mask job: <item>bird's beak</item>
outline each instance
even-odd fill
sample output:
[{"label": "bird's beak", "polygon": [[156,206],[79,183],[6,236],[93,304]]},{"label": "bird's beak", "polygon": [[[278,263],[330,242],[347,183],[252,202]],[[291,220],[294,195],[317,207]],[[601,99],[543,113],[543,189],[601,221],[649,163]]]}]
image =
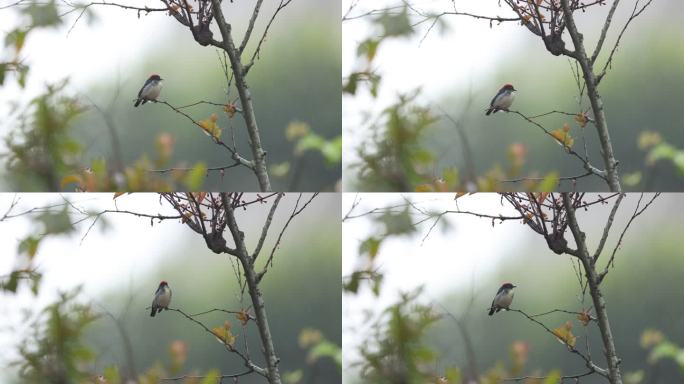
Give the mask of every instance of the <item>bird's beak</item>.
[{"label": "bird's beak", "polygon": [[514,285],[513,284],[513,288],[516,288],[518,286]]}]

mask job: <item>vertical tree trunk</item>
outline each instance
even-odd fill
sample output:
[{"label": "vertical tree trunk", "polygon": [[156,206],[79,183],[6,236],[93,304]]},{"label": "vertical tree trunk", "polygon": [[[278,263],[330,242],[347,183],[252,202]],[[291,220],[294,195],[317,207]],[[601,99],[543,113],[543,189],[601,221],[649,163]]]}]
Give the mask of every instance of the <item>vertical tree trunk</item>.
[{"label": "vertical tree trunk", "polygon": [[621,374],[619,368],[620,359],[618,358],[607,313],[606,304],[599,286],[599,279],[595,267],[594,261],[592,257],[589,253],[586,244],[586,236],[580,229],[575,214],[575,210],[567,193],[562,193],[563,203],[567,213],[568,223],[571,230],[577,246],[577,256],[582,263],[588,283],[590,294],[592,298],[604,349],[604,351],[608,366],[608,377],[611,384],[622,384]]}]

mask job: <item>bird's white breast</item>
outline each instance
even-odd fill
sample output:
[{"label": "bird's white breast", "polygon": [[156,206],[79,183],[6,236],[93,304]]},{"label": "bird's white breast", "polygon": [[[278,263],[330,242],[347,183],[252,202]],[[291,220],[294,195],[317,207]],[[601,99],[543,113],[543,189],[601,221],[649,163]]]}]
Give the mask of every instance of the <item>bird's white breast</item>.
[{"label": "bird's white breast", "polygon": [[169,305],[171,298],[171,292],[170,288],[166,287],[165,287],[160,295],[158,296],[157,301],[158,306],[165,307]]},{"label": "bird's white breast", "polygon": [[514,294],[514,293],[513,289],[512,289],[505,292],[500,294],[500,295],[497,301],[497,305],[501,307],[508,308],[512,302]]},{"label": "bird's white breast", "polygon": [[511,92],[506,92],[499,96],[497,98],[493,106],[504,109],[508,109],[512,104],[514,100],[516,95],[515,91]]},{"label": "bird's white breast", "polygon": [[160,94],[162,87],[162,81],[157,81],[149,84],[145,86],[141,94],[142,97],[151,100],[156,100]]}]

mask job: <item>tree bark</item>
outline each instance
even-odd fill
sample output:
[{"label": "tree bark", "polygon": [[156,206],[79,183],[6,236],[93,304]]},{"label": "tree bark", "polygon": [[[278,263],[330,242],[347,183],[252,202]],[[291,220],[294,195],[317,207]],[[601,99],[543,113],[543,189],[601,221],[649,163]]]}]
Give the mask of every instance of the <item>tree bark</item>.
[{"label": "tree bark", "polygon": [[587,89],[587,94],[589,98],[594,116],[595,124],[600,141],[601,153],[606,171],[606,177],[610,190],[614,192],[622,192],[617,169],[618,164],[614,155],[610,136],[603,108],[603,103],[597,88],[597,79],[593,71],[593,63],[587,55],[583,42],[583,35],[579,32],[575,23],[572,11],[567,0],[561,0],[564,15],[568,31],[573,42],[575,50],[567,55],[572,57],[579,62]]},{"label": "tree bark", "polygon": [[250,141],[254,164],[254,172],[257,178],[261,192],[271,191],[271,187],[266,164],[266,152],[264,151],[260,141],[260,136],[252,101],[251,93],[245,78],[245,70],[241,60],[241,54],[235,46],[231,33],[231,25],[227,23],[221,9],[221,5],[219,0],[212,0],[212,7],[215,19],[219,27],[222,37],[221,48],[226,52],[229,58],[235,79],[235,83],[243,110],[242,114],[245,122]]},{"label": "tree bark", "polygon": [[237,256],[243,267],[249,293],[255,313],[256,321],[260,337],[262,349],[266,361],[267,367],[268,380],[270,384],[281,384],[281,380],[278,368],[279,360],[276,355],[270,330],[263,297],[258,284],[258,276],[254,266],[253,259],[247,250],[244,240],[244,234],[239,228],[235,219],[234,210],[224,192],[222,199],[225,206],[227,225],[232,235],[235,245]]},{"label": "tree bark", "polygon": [[586,243],[586,236],[580,229],[575,215],[575,211],[570,198],[567,193],[562,193],[563,204],[567,214],[568,223],[576,243],[577,247],[576,255],[580,260],[583,266],[589,287],[590,294],[592,298],[606,358],[608,366],[608,378],[611,384],[622,384],[621,374],[619,369],[620,359],[618,358],[608,317],[605,300],[599,286],[600,283],[599,276],[595,268],[594,260],[589,253]]}]

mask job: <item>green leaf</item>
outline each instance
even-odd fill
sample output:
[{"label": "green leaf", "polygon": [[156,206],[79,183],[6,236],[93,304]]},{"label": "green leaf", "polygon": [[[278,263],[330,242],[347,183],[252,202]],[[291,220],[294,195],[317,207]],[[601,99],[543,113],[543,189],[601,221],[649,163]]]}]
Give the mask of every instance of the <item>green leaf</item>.
[{"label": "green leaf", "polygon": [[5,77],[5,73],[7,70],[7,64],[5,63],[0,63],[0,86],[2,86],[4,82]]},{"label": "green leaf", "polygon": [[40,237],[29,236],[20,242],[18,247],[18,251],[21,255],[25,253],[31,260],[36,255],[41,239]]},{"label": "green leaf", "polygon": [[328,165],[335,165],[341,162],[342,156],[342,136],[338,136],[330,141],[324,143],[321,149],[321,153],[325,159]]},{"label": "green leaf", "polygon": [[371,260],[375,258],[379,251],[380,246],[382,243],[382,239],[374,237],[370,237],[362,242],[359,247],[359,253],[363,255],[363,254],[367,254]]},{"label": "green leaf", "polygon": [[300,368],[300,370],[290,371],[292,372],[287,372],[283,374],[283,381],[288,384],[295,384],[300,383],[303,378],[303,372]]},{"label": "green leaf", "polygon": [[385,233],[389,235],[394,234],[407,234],[411,233],[415,231],[411,219],[408,209],[405,209],[401,212],[397,213],[389,212],[385,213],[376,220],[384,224],[386,229]]},{"label": "green leaf", "polygon": [[12,271],[14,272],[10,273],[8,281],[0,286],[2,290],[14,293],[16,293],[17,287],[18,287],[18,283],[21,272],[19,271]]},{"label": "green leaf", "polygon": [[103,375],[107,383],[108,384],[117,384],[121,383],[121,379],[119,371],[117,366],[113,365],[109,366],[107,366],[104,370]]},{"label": "green leaf", "polygon": [[343,93],[347,93],[353,95],[356,93],[357,88],[359,80],[360,80],[361,74],[357,72],[354,72],[348,77],[347,82],[344,86],[343,89]]},{"label": "green leaf", "polygon": [[309,357],[313,360],[317,360],[321,358],[327,357],[333,360],[339,369],[341,369],[342,361],[342,353],[340,347],[326,340],[324,340],[311,349],[309,353]]},{"label": "green leaf", "polygon": [[559,177],[559,173],[556,171],[548,173],[537,187],[537,191],[544,192],[549,192],[555,190],[558,183]]},{"label": "green leaf", "polygon": [[359,291],[358,290],[360,284],[361,272],[356,271],[358,272],[353,272],[351,276],[350,277],[348,282],[345,282],[343,289],[348,292],[350,292],[355,294]]},{"label": "green leaf", "polygon": [[220,374],[218,370],[214,369],[213,369],[206,374],[204,378],[201,382],[201,384],[214,384],[218,382]]},{"label": "green leaf", "polygon": [[26,37],[30,29],[15,29],[8,33],[5,39],[5,46],[14,46],[15,50],[17,54],[21,51],[24,45]]},{"label": "green leaf", "polygon": [[207,170],[206,164],[199,162],[184,176],[183,182],[189,191],[199,191],[203,183]]},{"label": "green leaf", "polygon": [[560,382],[561,382],[561,375],[560,371],[556,370],[552,370],[554,371],[549,372],[542,384],[556,384]]},{"label": "green leaf", "polygon": [[72,232],[74,228],[70,220],[70,217],[66,208],[65,208],[58,212],[47,212],[43,213],[37,217],[37,220],[43,224],[45,234],[66,234]]},{"label": "green leaf", "polygon": [[383,36],[406,36],[411,35],[413,31],[406,7],[404,7],[400,13],[395,13],[388,11],[375,19],[373,22],[382,27],[383,31]]},{"label": "green leaf", "polygon": [[641,182],[642,178],[642,173],[639,171],[637,171],[632,173],[624,175],[623,180],[624,184],[627,186],[633,187],[638,185]]},{"label": "green leaf", "polygon": [[681,371],[684,372],[684,349],[680,349],[675,358],[675,361],[678,365]]},{"label": "green leaf", "polygon": [[381,39],[376,39],[370,38],[360,43],[357,49],[357,56],[364,56],[370,62],[375,58]]},{"label": "green leaf", "polygon": [[310,149],[315,149],[320,150],[325,143],[324,139],[318,135],[313,133],[310,133],[305,136],[301,138],[298,142],[295,150],[298,152],[303,152]]},{"label": "green leaf", "polygon": [[668,341],[664,341],[659,344],[653,348],[648,358],[649,362],[654,363],[663,358],[675,358],[679,352],[679,348],[674,344]]},{"label": "green leaf", "polygon": [[665,143],[661,143],[654,147],[649,154],[647,160],[650,162],[655,162],[661,159],[671,159],[674,157],[676,150],[674,147],[669,144]]},{"label": "green leaf", "polygon": [[286,161],[281,163],[271,165],[270,168],[271,174],[275,177],[282,177],[286,176],[289,172],[291,167],[289,162]]},{"label": "green leaf", "polygon": [[32,18],[32,26],[37,27],[55,26],[60,24],[61,22],[54,0],[53,0],[46,4],[42,4],[34,3],[24,9],[22,12]]},{"label": "green leaf", "polygon": [[679,150],[681,151],[676,151],[673,160],[674,165],[678,168],[679,172],[684,172],[684,151]]}]

